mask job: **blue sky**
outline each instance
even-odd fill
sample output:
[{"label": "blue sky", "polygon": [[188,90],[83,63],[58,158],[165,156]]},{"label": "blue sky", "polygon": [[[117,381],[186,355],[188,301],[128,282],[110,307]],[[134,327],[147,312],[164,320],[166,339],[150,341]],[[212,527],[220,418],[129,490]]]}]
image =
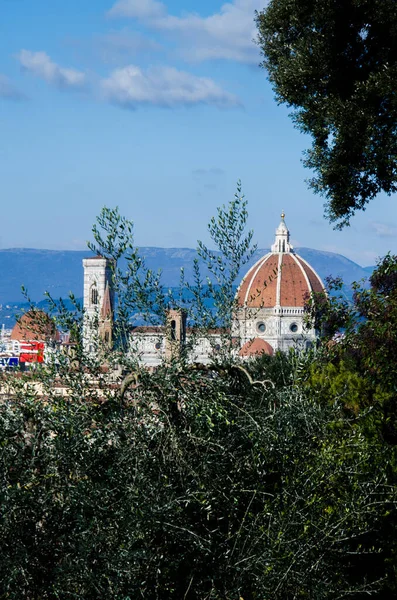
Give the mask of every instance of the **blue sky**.
[{"label": "blue sky", "polygon": [[1,197],[0,248],[25,247],[60,249],[83,249],[92,225],[102,206],[116,206],[135,223],[136,244],[170,247],[194,247],[198,238],[207,242],[206,225],[218,206],[233,197],[236,181],[240,178],[249,204],[250,222],[260,247],[271,245],[281,210],[285,211],[294,244],[338,252],[365,266],[390,250],[396,252],[397,212],[395,198],[380,197],[352,221],[351,227],[341,232],[334,231],[323,217],[323,199],[312,194],[304,181],[311,175],[301,164],[302,153],[311,141],[294,129],[286,108],[277,106],[264,70],[259,68],[260,54],[254,43],[254,10],[263,8],[266,0],[200,0],[94,0],[0,0],[0,191]]}]

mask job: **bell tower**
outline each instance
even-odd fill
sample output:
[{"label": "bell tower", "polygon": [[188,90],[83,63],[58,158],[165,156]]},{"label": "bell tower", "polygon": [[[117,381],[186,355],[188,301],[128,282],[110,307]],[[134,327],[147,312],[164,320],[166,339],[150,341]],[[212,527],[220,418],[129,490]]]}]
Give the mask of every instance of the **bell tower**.
[{"label": "bell tower", "polygon": [[101,256],[96,256],[83,259],[84,277],[84,312],[83,339],[84,346],[86,350],[93,352],[99,337],[111,345],[113,328],[113,317],[114,295],[113,282],[112,261]]}]

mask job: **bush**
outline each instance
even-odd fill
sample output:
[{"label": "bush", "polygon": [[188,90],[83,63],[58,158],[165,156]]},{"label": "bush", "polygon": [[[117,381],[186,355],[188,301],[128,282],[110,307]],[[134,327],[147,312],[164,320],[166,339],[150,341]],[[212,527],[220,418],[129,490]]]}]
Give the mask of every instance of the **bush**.
[{"label": "bush", "polygon": [[[357,590],[374,591],[386,570],[378,533],[394,510],[395,490],[387,484],[388,467],[394,455],[389,448],[369,442],[336,405],[320,404],[291,384],[275,389],[269,383],[253,382],[244,370],[230,364],[206,372],[174,364],[150,374],[143,372],[123,397],[108,388],[102,401],[50,396],[41,401],[23,394],[1,405],[0,422],[2,519],[0,533],[0,597],[13,599],[98,598],[153,598],[274,599],[360,597]],[[370,556],[377,560],[378,571],[361,570]]]}]

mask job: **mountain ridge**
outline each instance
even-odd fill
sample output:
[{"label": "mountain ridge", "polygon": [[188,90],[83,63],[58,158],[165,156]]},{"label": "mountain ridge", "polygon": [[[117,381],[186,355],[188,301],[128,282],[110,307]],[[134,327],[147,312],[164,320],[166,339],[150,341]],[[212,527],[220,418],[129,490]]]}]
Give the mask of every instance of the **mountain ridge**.
[{"label": "mountain ridge", "polygon": [[[77,297],[82,297],[83,287],[83,275],[82,260],[93,254],[88,250],[57,250],[18,248],[0,249],[1,276],[0,281],[0,304],[9,304],[23,301],[21,290],[22,284],[26,288],[32,301],[37,302],[43,299],[44,292],[48,291],[56,298],[65,298],[71,290]],[[165,248],[150,246],[139,248],[140,254],[144,257],[147,267],[153,270],[161,269],[163,273],[163,284],[168,287],[176,287],[179,283],[181,267],[185,268],[185,278],[191,281],[193,276],[193,259],[197,257],[197,249],[187,248]],[[363,267],[340,254],[302,247],[295,249],[316,271],[323,280],[328,276],[341,276],[347,285],[354,281],[369,277],[372,267]],[[260,257],[269,252],[269,249],[258,249],[250,261],[242,270],[241,277]]]}]

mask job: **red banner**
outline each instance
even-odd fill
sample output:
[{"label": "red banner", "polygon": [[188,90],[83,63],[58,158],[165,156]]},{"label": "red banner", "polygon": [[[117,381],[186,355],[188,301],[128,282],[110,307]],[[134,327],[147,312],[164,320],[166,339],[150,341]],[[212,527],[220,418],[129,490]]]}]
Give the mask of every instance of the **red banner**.
[{"label": "red banner", "polygon": [[40,342],[28,342],[20,344],[20,355],[19,357],[20,363],[44,363],[44,351],[45,347],[44,343]]}]

